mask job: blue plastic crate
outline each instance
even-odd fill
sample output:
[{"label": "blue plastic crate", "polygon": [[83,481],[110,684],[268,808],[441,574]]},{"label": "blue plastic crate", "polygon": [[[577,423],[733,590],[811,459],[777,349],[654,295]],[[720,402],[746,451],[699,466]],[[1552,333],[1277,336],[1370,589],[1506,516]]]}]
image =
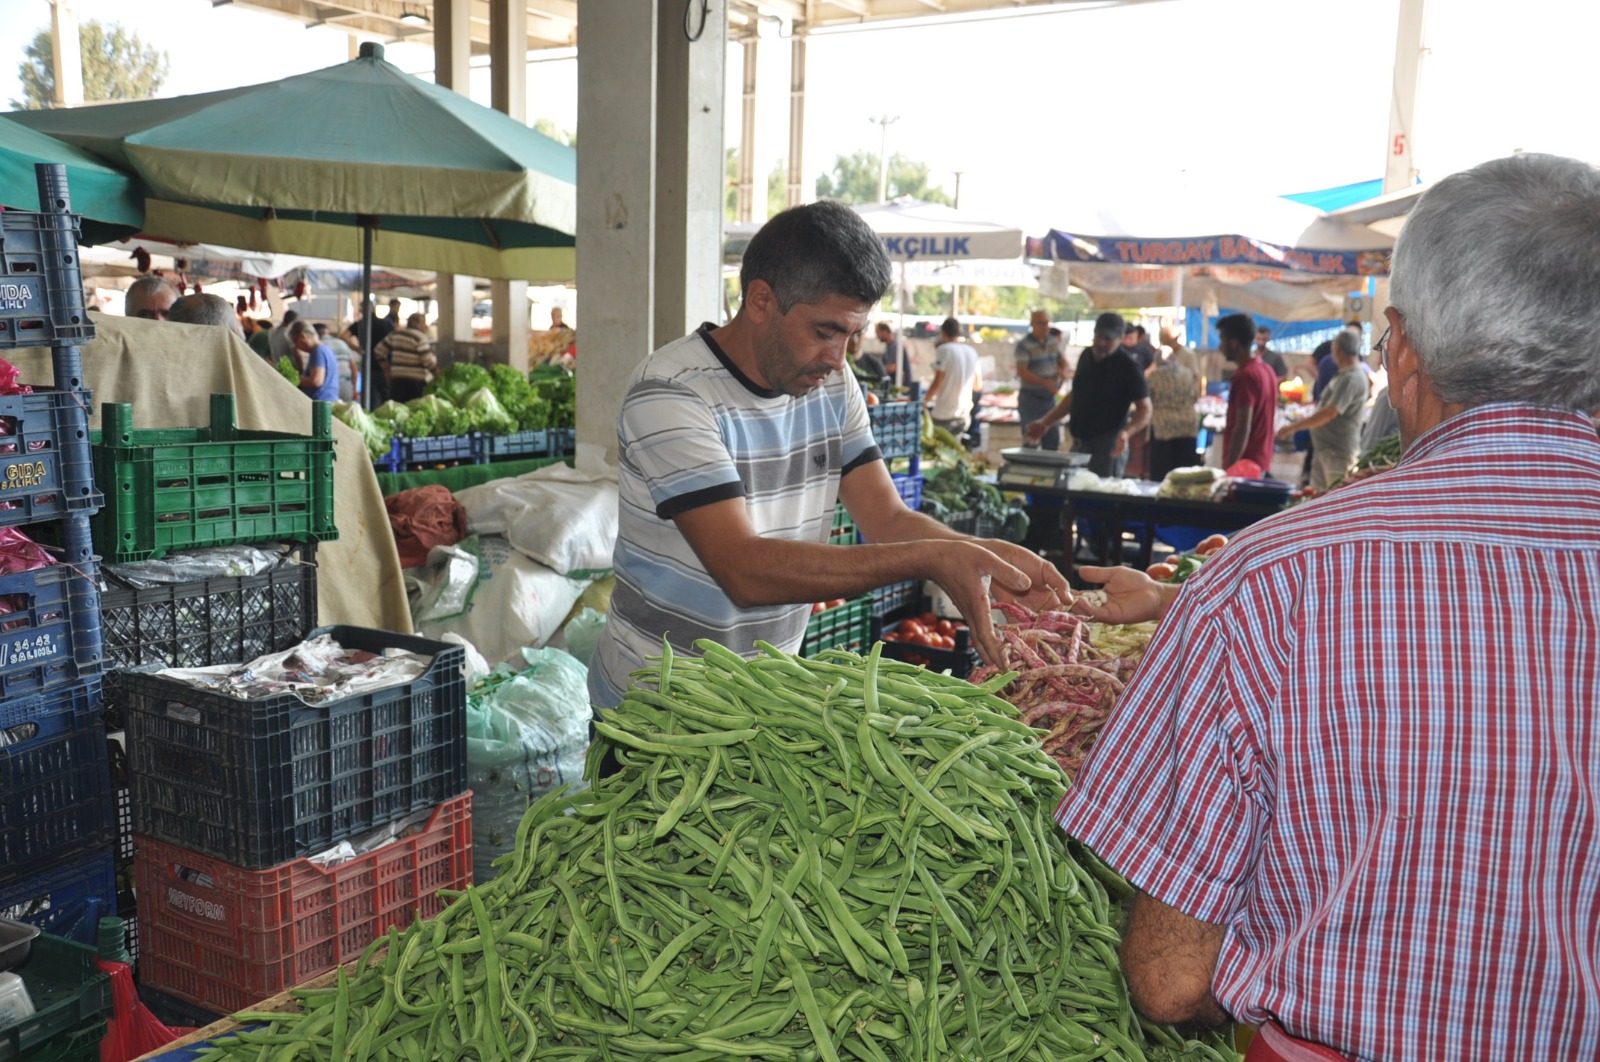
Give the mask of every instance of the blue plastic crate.
[{"label": "blue plastic crate", "polygon": [[473,432],[462,435],[421,438],[396,437],[394,455],[398,467],[392,470],[401,471],[427,465],[444,464],[483,464],[488,460],[487,437],[481,433]]},{"label": "blue plastic crate", "polygon": [[923,478],[920,472],[902,474],[897,472],[891,477],[899,494],[907,507],[915,511],[920,510],[923,488]]},{"label": "blue plastic crate", "polygon": [[104,497],[95,489],[87,423],[87,392],[37,389],[31,394],[0,396],[0,525],[17,525],[62,517],[74,511],[87,515],[100,508]]},{"label": "blue plastic crate", "polygon": [[567,456],[575,453],[576,439],[576,432],[574,428],[552,428],[548,430],[549,442],[549,455],[554,456]]},{"label": "blue plastic crate", "polygon": [[[10,210],[0,212],[0,350],[45,346],[61,347],[85,343],[94,338],[95,328],[85,310],[81,274],[77,259],[80,220],[71,214],[65,167],[57,164],[36,169],[40,203],[47,209],[37,212]],[[58,380],[58,384],[69,388],[75,385]]]},{"label": "blue plastic crate", "polygon": [[550,449],[549,432],[542,430],[525,430],[510,434],[488,435],[489,460],[509,460],[548,456]]},{"label": "blue plastic crate", "polygon": [[885,402],[867,407],[874,439],[885,459],[911,458],[913,462],[912,471],[919,470],[923,408],[920,399],[901,402]]},{"label": "blue plastic crate", "polygon": [[46,932],[90,945],[97,945],[99,919],[116,913],[116,883],[114,854],[109,850],[61,864],[0,886],[0,916],[36,925]]},{"label": "blue plastic crate", "polygon": [[11,607],[0,615],[0,700],[6,701],[99,675],[103,667],[95,563],[90,561],[59,565],[0,577],[0,600]]},{"label": "blue plastic crate", "polygon": [[0,701],[0,881],[11,882],[23,877],[28,870],[108,848],[117,838],[116,810],[109,775],[109,759],[100,712],[100,680],[96,678],[52,692]]}]

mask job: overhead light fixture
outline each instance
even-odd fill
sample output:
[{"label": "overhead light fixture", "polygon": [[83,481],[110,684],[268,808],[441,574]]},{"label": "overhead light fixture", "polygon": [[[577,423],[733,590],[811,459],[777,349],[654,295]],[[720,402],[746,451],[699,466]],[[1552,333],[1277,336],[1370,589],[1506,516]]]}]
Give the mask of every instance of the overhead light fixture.
[{"label": "overhead light fixture", "polygon": [[414,11],[408,6],[404,10],[398,20],[401,24],[416,27],[427,27],[431,24],[428,15],[420,11]]}]

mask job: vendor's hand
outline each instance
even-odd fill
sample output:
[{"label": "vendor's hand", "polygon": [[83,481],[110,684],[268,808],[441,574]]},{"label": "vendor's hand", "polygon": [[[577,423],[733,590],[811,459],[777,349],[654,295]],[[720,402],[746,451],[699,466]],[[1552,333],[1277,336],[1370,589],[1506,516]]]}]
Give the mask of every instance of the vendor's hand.
[{"label": "vendor's hand", "polygon": [[1079,594],[1071,607],[1071,611],[1099,622],[1118,624],[1143,622],[1160,619],[1176,596],[1177,586],[1159,583],[1137,569],[1122,566],[1110,567],[1080,566],[1077,571],[1088,582],[1103,584],[1103,590],[1097,593]]},{"label": "vendor's hand", "polygon": [[1111,452],[1112,457],[1120,456],[1127,449],[1129,442],[1129,433],[1126,431],[1120,431],[1117,436],[1117,440]]},{"label": "vendor's hand", "polygon": [[982,539],[980,544],[1030,577],[1032,582],[1027,590],[1020,593],[1007,590],[999,586],[992,587],[992,596],[1035,611],[1054,610],[1066,610],[1075,597],[1063,574],[1052,564],[1034,552],[1014,543],[996,539]]},{"label": "vendor's hand", "polygon": [[985,662],[997,666],[1001,663],[1000,643],[992,621],[991,593],[1003,594],[1012,598],[1028,594],[1032,585],[1029,574],[1010,563],[988,547],[990,543],[973,540],[936,539],[926,541],[933,581],[944,590],[968,625],[973,645]]},{"label": "vendor's hand", "polygon": [[1037,444],[1044,436],[1048,430],[1042,419],[1029,422],[1025,427],[1024,434],[1026,441],[1030,444]]},{"label": "vendor's hand", "polygon": [[1289,424],[1282,428],[1277,430],[1275,434],[1276,441],[1282,442],[1290,440],[1299,429],[1295,424]]}]

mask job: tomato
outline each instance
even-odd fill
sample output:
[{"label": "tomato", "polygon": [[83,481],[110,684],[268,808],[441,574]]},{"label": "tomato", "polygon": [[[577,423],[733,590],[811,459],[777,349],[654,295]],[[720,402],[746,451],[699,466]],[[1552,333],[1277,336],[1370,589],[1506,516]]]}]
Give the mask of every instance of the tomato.
[{"label": "tomato", "polygon": [[939,634],[946,637],[953,637],[955,632],[955,626],[953,622],[947,619],[941,619],[937,621],[936,627]]},{"label": "tomato", "polygon": [[827,606],[822,602],[817,602],[812,607],[812,614],[814,615],[824,611]]},{"label": "tomato", "polygon": [[868,390],[866,398],[866,404],[869,406],[876,406],[880,404],[880,401],[876,393]]},{"label": "tomato", "polygon": [[918,621],[925,627],[929,627],[936,626],[940,618],[934,613],[930,611],[918,616]]},{"label": "tomato", "polygon": [[956,646],[956,642],[954,637],[950,635],[940,635],[941,648],[948,650],[954,650]]},{"label": "tomato", "polygon": [[908,619],[901,622],[896,628],[903,639],[910,640],[925,633],[925,629],[921,623],[914,619]]},{"label": "tomato", "polygon": [[1157,581],[1167,581],[1173,578],[1176,573],[1176,566],[1170,563],[1153,564],[1146,570],[1146,574],[1151,578]]},{"label": "tomato", "polygon": [[1228,541],[1226,536],[1219,534],[1213,534],[1198,544],[1194,551],[1199,555],[1208,557],[1224,547]]},{"label": "tomato", "polygon": [[887,642],[897,642],[901,641],[901,634],[897,631],[892,629],[882,633],[881,640]]}]

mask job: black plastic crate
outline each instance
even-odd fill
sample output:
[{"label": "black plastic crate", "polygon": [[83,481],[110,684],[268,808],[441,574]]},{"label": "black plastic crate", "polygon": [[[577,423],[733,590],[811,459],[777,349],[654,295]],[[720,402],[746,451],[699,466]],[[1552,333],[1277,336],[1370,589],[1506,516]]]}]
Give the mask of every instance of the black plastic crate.
[{"label": "black plastic crate", "polygon": [[[933,672],[948,672],[955,678],[966,678],[981,665],[982,661],[976,650],[969,645],[969,632],[963,624],[956,627],[955,649],[945,649],[898,641],[883,641],[882,656],[922,666]],[[883,629],[885,634],[898,629],[901,624],[897,623]]]},{"label": "black plastic crate", "polygon": [[[196,667],[248,661],[296,645],[317,623],[317,574],[314,543],[298,546],[288,563],[259,575],[219,577],[149,588],[133,588],[117,583],[109,572],[100,599],[102,639],[108,667],[130,668],[151,664],[173,667]],[[116,701],[115,689],[108,696]]]},{"label": "black plastic crate", "polygon": [[[70,213],[65,166],[48,164],[36,167],[41,211],[0,210],[0,350],[82,344],[93,338],[96,331],[85,310],[78,254],[79,219]],[[58,386],[69,388],[77,385],[57,379]]]},{"label": "black plastic crate", "polygon": [[0,701],[7,701],[97,676],[102,671],[102,643],[94,574],[97,567],[91,558],[87,563],[64,563],[30,571],[0,576],[0,596],[11,608],[0,616]]},{"label": "black plastic crate", "polygon": [[0,701],[0,882],[13,883],[27,876],[30,871],[110,847],[116,839],[116,812],[109,776],[109,759],[100,711],[100,683],[97,678],[55,691]]},{"label": "black plastic crate", "polygon": [[0,396],[0,525],[18,525],[62,517],[71,512],[91,513],[101,507],[103,496],[95,489],[87,423],[87,393],[37,388],[32,394]]},{"label": "black plastic crate", "polygon": [[98,920],[115,912],[117,899],[113,853],[108,849],[38,870],[32,870],[28,877],[0,884],[0,916],[36,925],[46,932],[90,945],[98,945]]},{"label": "black plastic crate", "polygon": [[549,432],[542,430],[525,430],[510,434],[497,434],[488,436],[489,456],[490,461],[523,459],[548,456],[550,449]]},{"label": "black plastic crate", "polygon": [[355,834],[457,796],[465,790],[465,687],[460,646],[382,631],[336,625],[312,631],[307,637],[329,634],[343,647],[379,653],[398,648],[433,656],[430,668],[412,682],[326,704],[309,705],[290,692],[251,702],[186,685],[151,673],[129,672],[124,675],[135,832],[254,870],[314,853]]},{"label": "black plastic crate", "polygon": [[171,1028],[202,1028],[221,1020],[225,1015],[215,1013],[141,983],[138,987],[139,998],[154,1017]]}]

